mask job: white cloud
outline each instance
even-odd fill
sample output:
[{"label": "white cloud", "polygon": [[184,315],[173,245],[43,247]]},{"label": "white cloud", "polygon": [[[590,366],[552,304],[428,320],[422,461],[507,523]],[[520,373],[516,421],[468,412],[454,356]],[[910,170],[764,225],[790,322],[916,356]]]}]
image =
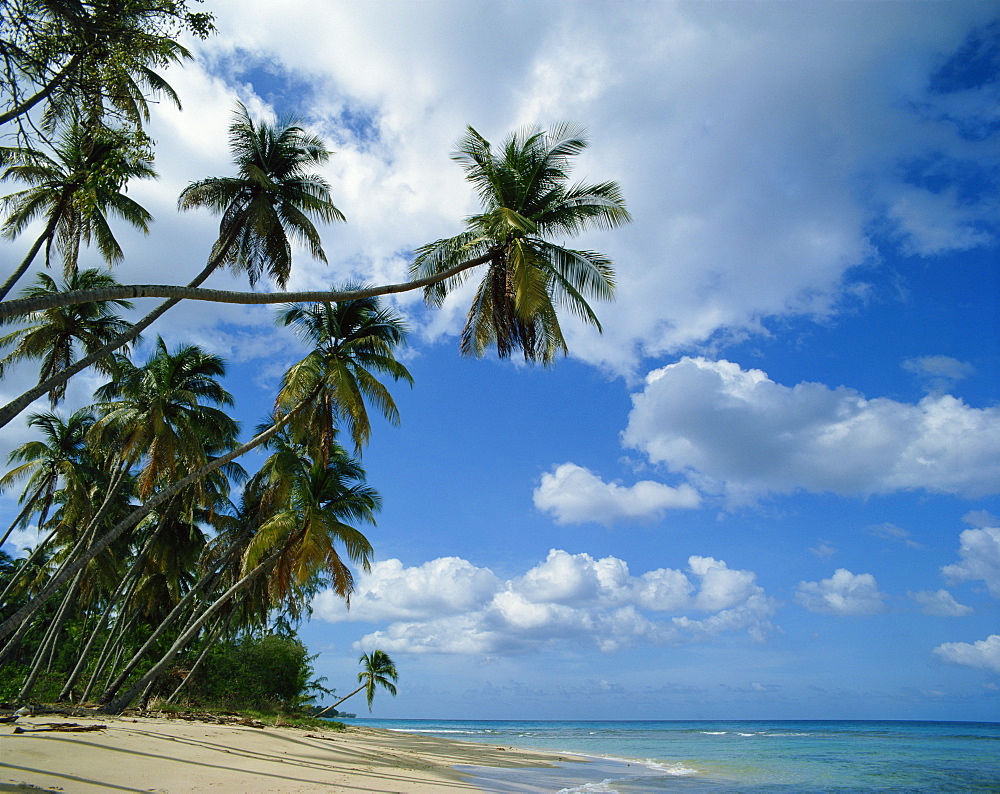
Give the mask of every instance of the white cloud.
[{"label": "white cloud", "polygon": [[[681,4],[637,6],[624,15],[614,4],[537,4],[528,28],[513,5],[448,3],[257,2],[214,2],[220,35],[191,43],[197,61],[166,72],[185,104],[182,113],[163,103],[153,108],[161,180],[134,189],[159,219],[149,240],[129,239],[122,277],[130,282],[185,281],[205,258],[218,223],[203,213],[175,213],[176,193],[190,180],[229,172],[225,129],[237,94],[254,109],[264,109],[261,98],[252,96],[239,67],[260,66],[290,76],[297,88],[285,101],[307,100],[308,124],[331,141],[337,152],[325,171],[350,224],[324,229],[331,267],[298,258],[291,286],[315,286],[352,275],[394,281],[404,274],[406,250],[455,231],[476,200],[447,154],[467,123],[496,139],[518,124],[572,118],[588,124],[594,145],[580,164],[581,179],[619,179],[637,222],[625,229],[591,235],[581,244],[612,255],[619,267],[619,302],[598,308],[607,333],[602,337],[568,320],[573,354],[622,372],[634,366],[640,353],[662,356],[726,330],[757,332],[766,317],[834,312],[850,267],[876,259],[867,231],[882,215],[893,221],[904,245],[921,254],[983,243],[989,209],[907,182],[900,164],[930,153],[979,165],[996,159],[989,141],[962,140],[948,123],[927,121],[934,107],[957,98],[927,93],[927,76],[975,22],[989,18],[984,6],[903,4],[789,7]],[[166,328],[242,317],[241,310],[213,307],[213,312],[172,312]],[[456,332],[463,309],[451,304],[447,312],[433,314],[431,333]],[[965,118],[990,107],[988,97],[966,96],[961,107],[935,111]]]},{"label": "white cloud", "polygon": [[876,614],[883,611],[885,595],[879,591],[874,577],[870,574],[855,574],[844,568],[836,569],[832,577],[816,582],[802,582],[798,585],[795,600],[810,611],[843,616],[860,616]]},{"label": "white cloud", "polygon": [[960,617],[972,614],[974,610],[969,606],[958,603],[947,590],[940,589],[935,592],[929,591],[910,592],[908,595],[921,606],[922,612],[929,615],[947,617]]},{"label": "white cloud", "polygon": [[956,381],[970,376],[975,372],[975,368],[970,364],[948,356],[938,355],[917,357],[905,360],[902,365],[904,369],[915,374],[936,379],[943,379],[949,381]]},{"label": "white cloud", "polygon": [[37,547],[44,538],[36,526],[31,525],[25,529],[15,529],[11,531],[3,547],[7,553],[14,557],[27,557],[33,549]]},{"label": "white cloud", "polygon": [[397,558],[373,563],[371,572],[361,574],[356,592],[351,601],[350,613],[346,614],[342,600],[331,591],[324,591],[315,598],[314,607],[318,615],[327,619],[343,614],[339,619],[369,621],[419,619],[458,614],[476,609],[489,600],[501,585],[500,581],[488,568],[477,568],[467,561],[456,557],[443,557],[412,568],[405,568]]},{"label": "white cloud", "polygon": [[961,582],[973,580],[983,580],[991,595],[1000,599],[1000,528],[965,529],[960,535],[960,562],[942,567],[942,572],[951,582]]},{"label": "white cloud", "polygon": [[928,396],[915,405],[883,398],[869,399],[851,389],[804,382],[790,387],[772,381],[759,369],[744,370],[732,362],[687,357],[648,374],[644,390],[633,396],[633,406],[623,438],[624,445],[640,450],[673,473],[683,473],[702,490],[719,490],[736,499],[771,492],[785,493],[800,490],[846,494],[871,494],[920,489],[976,497],[996,492],[1000,486],[1000,407],[976,409],[949,395]]},{"label": "white cloud", "polygon": [[406,569],[397,559],[376,564],[370,573],[360,574],[349,612],[331,592],[321,593],[314,601],[315,616],[331,622],[349,621],[382,622],[390,624],[365,636],[357,645],[410,653],[493,654],[521,653],[564,643],[610,651],[640,643],[664,644],[709,639],[727,633],[746,631],[754,640],[762,640],[770,630],[775,604],[756,583],[753,572],[729,569],[725,562],[708,557],[690,556],[686,572],[665,567],[632,577],[625,562],[613,557],[595,559],[587,554],[572,554],[552,549],[546,559],[520,576],[502,582],[489,571],[457,558],[444,558]]},{"label": "white cloud", "polygon": [[1000,673],[1000,635],[993,634],[986,639],[971,643],[957,642],[945,643],[935,648],[933,652],[948,662],[985,670],[996,673]]},{"label": "white cloud", "polygon": [[540,510],[551,514],[558,524],[593,522],[607,525],[620,521],[645,521],[661,518],[666,510],[699,507],[701,497],[691,485],[682,485],[676,488],[657,482],[646,480],[627,486],[605,482],[589,470],[571,463],[563,463],[550,472],[542,475],[541,481],[534,491],[534,504]]}]

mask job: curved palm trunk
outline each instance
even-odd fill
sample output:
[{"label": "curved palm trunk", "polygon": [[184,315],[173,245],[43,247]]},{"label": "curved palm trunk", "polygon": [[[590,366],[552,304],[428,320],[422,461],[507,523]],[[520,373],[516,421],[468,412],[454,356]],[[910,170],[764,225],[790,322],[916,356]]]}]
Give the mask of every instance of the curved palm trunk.
[{"label": "curved palm trunk", "polygon": [[346,291],[312,291],[267,293],[230,291],[199,288],[192,283],[186,286],[164,285],[123,285],[98,289],[73,291],[7,301],[0,304],[0,318],[57,307],[98,301],[146,298],[169,298],[176,301],[184,299],[245,305],[257,305],[283,303],[341,302],[410,291],[435,284],[495,259],[500,254],[492,252],[455,265],[432,275],[406,282]]},{"label": "curved palm trunk", "polygon": [[252,305],[298,302],[337,302],[411,291],[443,281],[466,270],[491,261],[498,254],[490,253],[458,265],[431,276],[404,283],[347,291],[278,293],[235,292],[197,288],[218,265],[213,263],[186,287],[155,285],[139,285],[62,293],[41,298],[26,298],[0,303],[0,318],[55,307],[104,300],[162,297],[170,298],[136,324],[131,330],[89,355],[77,361],[0,408],[0,427],[5,426],[35,400],[64,383],[70,378],[134,339],[163,313],[183,299]]},{"label": "curved palm trunk", "polygon": [[24,635],[29,629],[31,624],[30,621],[25,621],[17,630],[0,652],[0,666],[17,650]]},{"label": "curved palm trunk", "polygon": [[329,711],[334,710],[338,706],[351,697],[357,694],[366,688],[367,682],[353,691],[330,706],[325,708],[313,716],[318,718]]},{"label": "curved palm trunk", "polygon": [[104,609],[101,613],[85,644],[80,651],[78,660],[58,696],[59,701],[71,700],[72,690],[86,666],[86,662],[97,638],[104,629],[110,614],[110,609]]},{"label": "curved palm trunk", "polygon": [[[35,504],[29,502],[19,513],[0,539],[0,547],[2,547],[7,541],[10,535],[17,526],[28,515],[35,510]],[[40,520],[39,525],[43,524],[44,522]]]},{"label": "curved palm trunk", "polygon": [[[0,408],[0,428],[8,423],[36,399],[67,382],[70,378],[134,340],[148,327],[167,311],[179,302],[181,298],[171,298],[160,305],[133,325],[131,329],[115,338],[97,350],[80,359],[22,394],[14,400]],[[219,250],[202,271],[188,284],[187,288],[197,288],[218,268],[235,238],[235,234],[231,233]],[[11,305],[15,301],[0,303],[0,307]]]},{"label": "curved palm trunk", "polygon": [[194,482],[269,440],[310,403],[318,393],[318,389],[309,394],[278,421],[249,441],[188,475],[155,495],[115,526],[85,551],[74,550],[73,555],[78,555],[73,564],[66,564],[39,594],[0,625],[0,639],[7,637],[23,622],[34,616],[55,592],[90,561],[160,505]]},{"label": "curved palm trunk", "polygon": [[76,67],[85,53],[81,52],[73,55],[64,67],[51,78],[40,90],[30,97],[22,101],[9,110],[0,114],[0,125],[4,124],[11,120],[28,112],[37,104],[48,97],[65,79]]},{"label": "curved palm trunk", "polygon": [[31,667],[19,693],[18,698],[23,701],[27,698],[38,679],[47,653],[51,655],[55,643],[61,632],[69,613],[69,606],[73,602],[76,591],[84,571],[80,571],[77,575],[68,589],[60,606],[53,620],[40,643]]},{"label": "curved palm trunk", "polygon": [[124,593],[120,603],[118,616],[111,633],[116,632],[123,617],[122,610],[133,594],[138,582],[140,569],[153,545],[163,530],[165,522],[161,520],[137,555],[129,571],[121,580],[109,599],[107,606],[80,652],[78,661],[60,692],[59,700],[67,699],[85,665],[86,660],[98,635],[106,624],[113,605],[119,602],[119,597]]},{"label": "curved palm trunk", "polygon": [[279,549],[263,561],[231,587],[221,596],[192,624],[180,636],[157,663],[146,673],[124,694],[100,710],[103,714],[119,714],[132,703],[144,688],[164,671],[179,651],[185,647],[197,634],[209,619],[214,615],[231,599],[249,586],[252,582],[275,564],[283,553],[285,549]]},{"label": "curved palm trunk", "polygon": [[5,297],[30,266],[45,241],[52,237],[68,197],[68,190],[60,198],[59,202],[53,210],[46,228],[33,244],[19,266],[0,287],[0,301]]}]

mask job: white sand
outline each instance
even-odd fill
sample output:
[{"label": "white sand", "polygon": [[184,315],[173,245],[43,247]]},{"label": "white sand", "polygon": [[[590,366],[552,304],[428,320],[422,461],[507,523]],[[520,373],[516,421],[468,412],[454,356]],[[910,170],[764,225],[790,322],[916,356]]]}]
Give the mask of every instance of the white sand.
[{"label": "white sand", "polygon": [[[440,739],[362,727],[349,727],[343,732],[235,726],[150,717],[91,718],[46,716],[19,720],[18,724],[29,732],[14,734],[14,725],[0,725],[0,791],[128,792],[304,792],[428,794],[432,792],[478,791],[452,766],[537,767],[568,759],[552,755]],[[87,725],[104,724],[106,730],[86,732],[32,732],[30,728],[65,722]]]}]

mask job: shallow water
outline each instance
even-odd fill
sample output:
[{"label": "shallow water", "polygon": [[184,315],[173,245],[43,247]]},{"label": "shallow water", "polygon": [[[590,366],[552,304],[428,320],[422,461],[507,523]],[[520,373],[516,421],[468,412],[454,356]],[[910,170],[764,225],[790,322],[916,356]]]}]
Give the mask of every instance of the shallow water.
[{"label": "shallow water", "polygon": [[491,721],[351,720],[359,724],[501,746],[559,751],[588,757],[590,763],[566,763],[555,769],[506,770],[463,768],[475,775],[474,783],[486,792],[668,792],[1000,792],[1000,723],[841,721]]}]

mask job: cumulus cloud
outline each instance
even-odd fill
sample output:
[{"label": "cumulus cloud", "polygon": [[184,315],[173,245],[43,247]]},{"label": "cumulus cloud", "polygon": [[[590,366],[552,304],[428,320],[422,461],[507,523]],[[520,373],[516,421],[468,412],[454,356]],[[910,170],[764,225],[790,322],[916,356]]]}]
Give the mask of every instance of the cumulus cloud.
[{"label": "cumulus cloud", "polygon": [[965,529],[960,535],[960,562],[944,566],[941,572],[953,583],[975,580],[983,580],[991,595],[1000,599],[1000,528]]},{"label": "cumulus cloud", "polygon": [[661,518],[667,509],[697,508],[701,501],[698,492],[691,486],[686,484],[675,488],[659,482],[644,480],[629,486],[605,482],[589,470],[571,463],[563,463],[550,472],[542,475],[541,481],[534,491],[534,504],[539,510],[551,514],[558,524],[593,522],[607,525],[622,521],[643,521]]},{"label": "cumulus cloud", "polygon": [[[989,243],[993,214],[948,185],[947,169],[935,175],[933,191],[899,164],[957,159],[987,175],[995,159],[991,140],[971,139],[944,119],[988,118],[990,97],[964,91],[959,114],[955,94],[928,88],[942,54],[956,51],[972,26],[989,18],[986,6],[901,4],[813,7],[759,6],[751,16],[734,6],[685,4],[638,6],[625,15],[605,4],[539,4],[527,29],[514,8],[453,3],[255,2],[220,0],[213,4],[220,35],[190,43],[197,60],[166,74],[184,101],[183,113],[163,102],[152,109],[161,180],[135,189],[159,219],[149,242],[131,235],[123,278],[143,283],[174,273],[181,282],[206,255],[218,225],[204,213],[175,214],[176,193],[190,180],[228,172],[226,125],[237,96],[255,111],[305,111],[307,125],[330,140],[337,153],[325,170],[350,224],[325,230],[332,267],[299,259],[290,286],[308,288],[350,276],[395,281],[405,274],[407,252],[430,239],[455,233],[476,200],[447,154],[469,122],[493,140],[518,124],[573,118],[587,121],[595,145],[581,163],[581,177],[620,180],[637,222],[627,229],[591,235],[585,245],[611,254],[619,266],[619,302],[599,308],[606,334],[567,321],[573,355],[627,372],[645,355],[661,355],[709,338],[720,330],[759,332],[764,318],[792,314],[824,315],[836,311],[850,268],[878,257],[867,232],[879,219],[892,224],[904,249],[927,254]],[[456,333],[462,310],[452,301],[424,327],[429,334]],[[161,326],[182,328],[186,319],[205,325],[217,313],[180,312]],[[250,81],[265,74],[282,92]]]},{"label": "cumulus cloud", "polygon": [[458,558],[443,558],[406,569],[397,559],[377,563],[368,574],[360,574],[349,611],[331,592],[322,593],[314,600],[314,616],[332,622],[348,621],[383,622],[389,625],[365,636],[358,645],[400,652],[490,655],[522,653],[564,643],[610,651],[640,643],[671,644],[715,638],[724,633],[744,632],[761,641],[773,627],[769,621],[777,606],[756,582],[754,572],[730,569],[724,561],[692,555],[685,570],[659,568],[633,577],[624,561],[614,557],[599,558],[552,549],[545,560],[519,576],[502,582],[490,571]]},{"label": "cumulus cloud", "polygon": [[930,395],[914,405],[883,398],[869,399],[852,389],[805,382],[790,387],[775,382],[759,369],[744,370],[734,362],[687,357],[648,374],[644,389],[635,395],[622,443],[641,451],[671,472],[685,474],[698,488],[723,491],[736,498],[771,492],[785,493],[800,490],[860,495],[919,489],[977,498],[1000,490],[1000,407],[976,409],[949,395]]},{"label": "cumulus cloud", "polygon": [[946,589],[940,589],[935,592],[929,591],[910,592],[908,595],[921,606],[921,611],[927,615],[947,617],[960,617],[972,614],[974,610],[969,606],[958,603]]},{"label": "cumulus cloud", "polygon": [[944,643],[933,650],[935,654],[948,662],[985,670],[996,673],[1000,673],[1000,635],[993,634],[986,639],[972,643],[958,642]]},{"label": "cumulus cloud", "polygon": [[883,611],[885,595],[879,591],[875,577],[870,574],[855,574],[844,568],[836,569],[832,577],[816,582],[803,581],[798,584],[795,601],[810,611],[841,616],[860,616],[876,614]]}]

